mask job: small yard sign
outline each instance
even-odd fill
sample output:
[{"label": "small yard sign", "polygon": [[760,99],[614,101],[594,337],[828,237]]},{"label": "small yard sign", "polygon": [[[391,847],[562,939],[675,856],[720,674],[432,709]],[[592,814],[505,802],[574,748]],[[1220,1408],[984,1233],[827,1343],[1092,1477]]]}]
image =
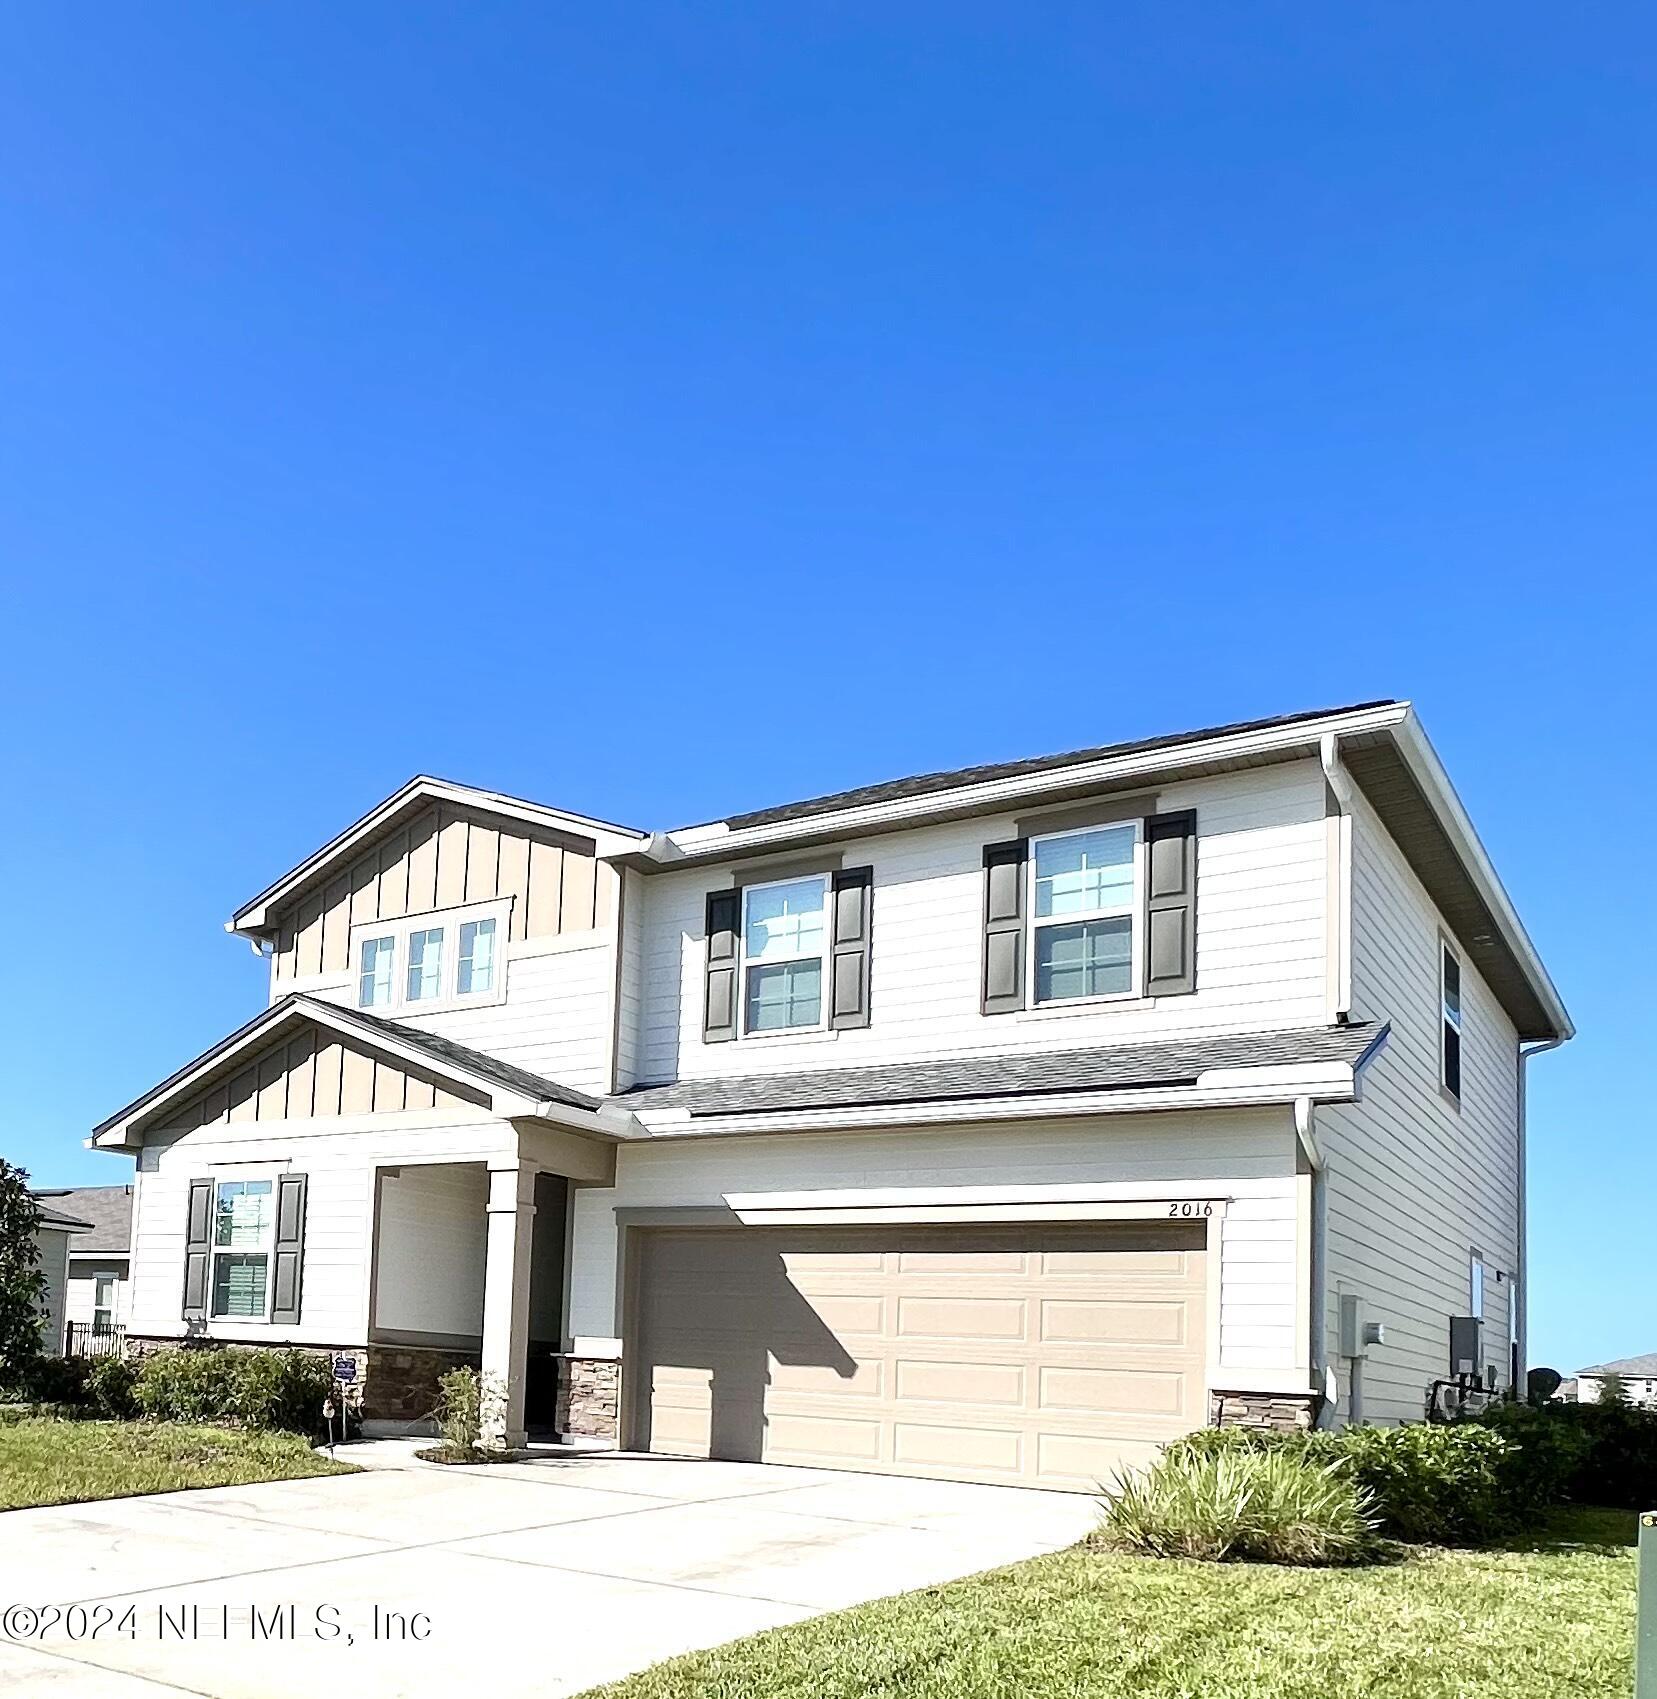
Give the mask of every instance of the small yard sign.
[{"label": "small yard sign", "polygon": [[333,1365],[334,1378],[341,1383],[350,1383],[355,1381],[357,1373],[356,1358],[344,1355],[335,1357]]}]

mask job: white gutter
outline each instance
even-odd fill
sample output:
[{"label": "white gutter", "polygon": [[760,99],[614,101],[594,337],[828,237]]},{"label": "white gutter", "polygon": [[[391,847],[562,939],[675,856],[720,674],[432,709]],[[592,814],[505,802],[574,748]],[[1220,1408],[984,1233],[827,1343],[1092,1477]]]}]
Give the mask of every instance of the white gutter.
[{"label": "white gutter", "polygon": [[1319,1417],[1320,1427],[1333,1421],[1339,1390],[1331,1371],[1327,1353],[1327,1252],[1328,1230],[1327,1165],[1315,1132],[1315,1102],[1308,1097],[1295,1100],[1294,1111],[1296,1135],[1310,1170],[1311,1200],[1308,1258],[1308,1293],[1307,1316],[1310,1381],[1324,1395],[1324,1401]]},{"label": "white gutter", "polygon": [[1332,1021],[1339,1023],[1349,1019],[1352,1007],[1353,927],[1353,784],[1340,759],[1340,737],[1332,731],[1320,738],[1320,759],[1326,781],[1339,810],[1333,818],[1334,843],[1329,846],[1330,949]]}]

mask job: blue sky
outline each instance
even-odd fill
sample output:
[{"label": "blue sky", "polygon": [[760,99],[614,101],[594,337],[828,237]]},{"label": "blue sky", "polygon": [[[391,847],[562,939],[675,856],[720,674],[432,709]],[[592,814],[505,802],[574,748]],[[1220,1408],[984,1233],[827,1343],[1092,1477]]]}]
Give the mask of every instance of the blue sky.
[{"label": "blue sky", "polygon": [[118,1181],[124,1166],[79,1148],[86,1129],[257,1008],[262,970],[219,926],[234,906],[418,769],[630,821],[670,824],[885,776],[1384,694],[1414,698],[1572,1008],[1582,1037],[1533,1068],[1533,1354],[1563,1366],[1657,1347],[1657,1243],[1642,1215],[1657,1186],[1648,1089],[1653,774],[1644,717],[1652,654],[1657,228],[1651,217],[1657,27],[1641,7],[1158,5],[389,6],[55,10],[12,8],[0,22],[0,611],[5,637],[0,894],[12,963],[0,995],[0,1149],[48,1183]]}]

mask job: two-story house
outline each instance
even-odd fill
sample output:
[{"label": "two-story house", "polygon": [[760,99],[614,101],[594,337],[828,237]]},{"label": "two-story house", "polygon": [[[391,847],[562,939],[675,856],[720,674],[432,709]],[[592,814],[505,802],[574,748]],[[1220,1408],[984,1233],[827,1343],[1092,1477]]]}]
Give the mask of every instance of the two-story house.
[{"label": "two-story house", "polygon": [[1527,1054],[1570,1036],[1569,1018],[1408,703],[1381,702],[885,783],[671,831],[645,831],[431,778],[416,778],[237,911],[227,926],[269,963],[266,1010],[96,1129],[94,1143],[137,1155],[130,1336],[309,1345],[347,1359],[370,1423],[424,1415],[441,1368],[470,1360],[507,1386],[506,1438],[540,1426],[650,1450],[1084,1489],[1203,1423],[1417,1418],[1434,1381],[1460,1370],[1502,1387],[1524,1363],[1524,1077]]}]

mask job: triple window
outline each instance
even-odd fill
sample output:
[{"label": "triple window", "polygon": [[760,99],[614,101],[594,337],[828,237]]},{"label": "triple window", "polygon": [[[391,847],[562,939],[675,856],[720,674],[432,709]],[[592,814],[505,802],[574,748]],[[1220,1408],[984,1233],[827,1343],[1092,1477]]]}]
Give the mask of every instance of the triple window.
[{"label": "triple window", "polygon": [[498,1001],[504,989],[501,950],[506,928],[506,912],[499,904],[489,909],[456,911],[440,916],[424,915],[411,920],[362,926],[354,930],[352,956],[356,1007],[375,1011],[415,1010],[470,1001]]}]

